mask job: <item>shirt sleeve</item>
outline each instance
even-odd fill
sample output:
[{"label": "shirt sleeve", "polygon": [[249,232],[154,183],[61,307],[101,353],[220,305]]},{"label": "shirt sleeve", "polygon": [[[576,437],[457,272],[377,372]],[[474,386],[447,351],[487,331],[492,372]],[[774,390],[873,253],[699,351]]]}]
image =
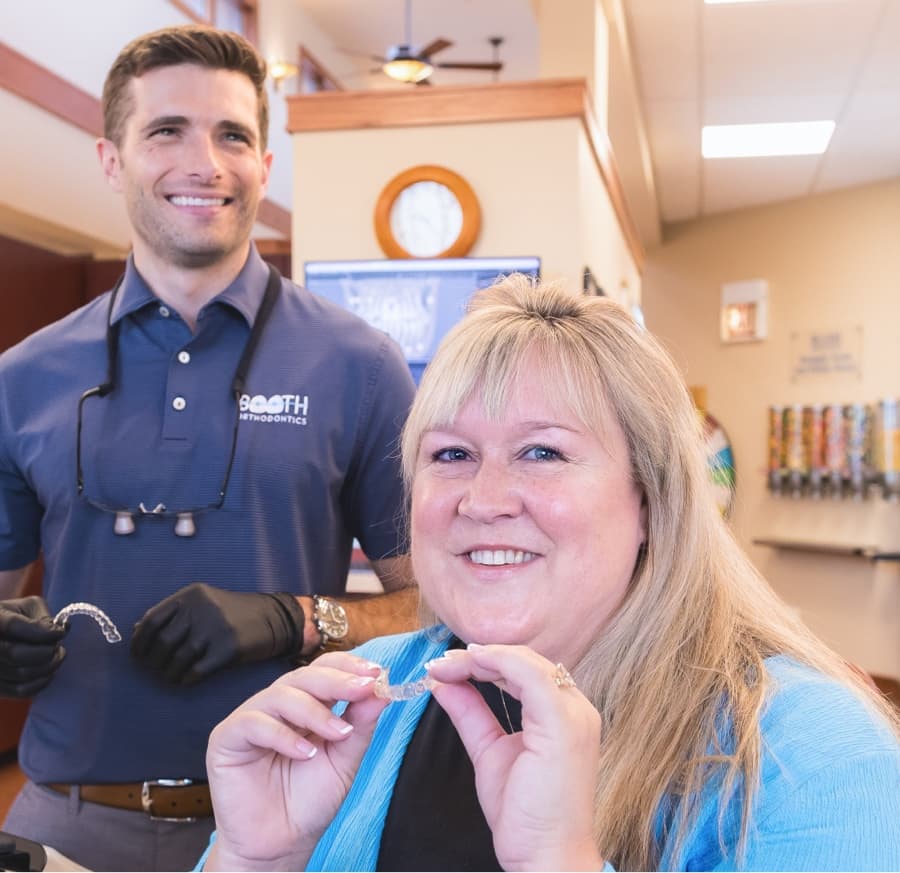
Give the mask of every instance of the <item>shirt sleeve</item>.
[{"label": "shirt sleeve", "polygon": [[[831,766],[821,768],[798,784],[788,785],[780,802],[768,808],[763,804],[750,834],[747,854],[741,867],[759,871],[782,870],[900,870],[900,751],[875,751],[852,758],[834,761]],[[716,869],[734,869],[730,864]]]},{"label": "shirt sleeve", "polygon": [[373,375],[359,429],[360,435],[351,473],[342,493],[343,511],[352,532],[369,558],[375,560],[397,556],[408,552],[399,446],[400,435],[415,392],[415,387],[408,366],[395,342],[385,337]]}]

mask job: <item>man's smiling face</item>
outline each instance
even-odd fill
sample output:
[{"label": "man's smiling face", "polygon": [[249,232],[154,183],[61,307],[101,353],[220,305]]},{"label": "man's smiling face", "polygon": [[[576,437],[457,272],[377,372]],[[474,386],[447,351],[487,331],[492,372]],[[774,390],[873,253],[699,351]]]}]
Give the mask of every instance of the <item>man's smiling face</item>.
[{"label": "man's smiling face", "polygon": [[110,185],[123,194],[134,235],[135,255],[186,268],[203,268],[214,264],[248,245],[258,206],[266,191],[272,154],[261,152],[257,97],[252,82],[241,73],[189,64],[155,68],[130,82],[131,111],[126,122],[121,143],[101,142],[101,160]]}]

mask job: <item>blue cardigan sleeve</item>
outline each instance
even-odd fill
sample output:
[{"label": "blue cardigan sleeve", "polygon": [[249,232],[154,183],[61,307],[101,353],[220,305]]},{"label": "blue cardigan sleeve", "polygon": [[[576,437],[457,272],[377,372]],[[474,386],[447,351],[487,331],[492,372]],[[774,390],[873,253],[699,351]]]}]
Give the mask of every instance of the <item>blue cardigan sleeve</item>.
[{"label": "blue cardigan sleeve", "polygon": [[739,793],[733,798],[720,824],[717,792],[710,792],[680,858],[673,864],[664,849],[664,861],[676,869],[731,870],[900,870],[900,745],[888,726],[848,689],[813,671],[781,657],[768,662],[773,689],[761,722],[763,749],[761,775],[743,859],[736,858],[735,851],[743,806]]}]

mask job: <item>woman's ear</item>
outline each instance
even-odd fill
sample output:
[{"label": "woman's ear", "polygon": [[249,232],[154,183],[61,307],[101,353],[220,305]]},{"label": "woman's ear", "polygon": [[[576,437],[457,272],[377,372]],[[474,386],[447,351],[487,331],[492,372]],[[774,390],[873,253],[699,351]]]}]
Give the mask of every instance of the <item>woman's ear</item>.
[{"label": "woman's ear", "polygon": [[649,510],[646,494],[642,492],[641,503],[639,514],[639,527],[641,535],[641,548],[646,549],[647,545],[648,514]]}]

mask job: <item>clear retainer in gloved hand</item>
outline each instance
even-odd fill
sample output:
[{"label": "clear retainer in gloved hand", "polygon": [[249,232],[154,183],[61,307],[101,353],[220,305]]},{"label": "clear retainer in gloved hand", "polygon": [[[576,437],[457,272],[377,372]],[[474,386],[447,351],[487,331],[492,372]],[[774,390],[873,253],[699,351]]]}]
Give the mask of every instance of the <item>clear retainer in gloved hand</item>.
[{"label": "clear retainer in gloved hand", "polygon": [[122,638],[115,624],[103,610],[92,604],[84,602],[74,602],[61,609],[56,615],[53,620],[56,625],[63,627],[71,615],[87,615],[94,619],[98,624],[107,642],[112,643],[120,642]]}]

